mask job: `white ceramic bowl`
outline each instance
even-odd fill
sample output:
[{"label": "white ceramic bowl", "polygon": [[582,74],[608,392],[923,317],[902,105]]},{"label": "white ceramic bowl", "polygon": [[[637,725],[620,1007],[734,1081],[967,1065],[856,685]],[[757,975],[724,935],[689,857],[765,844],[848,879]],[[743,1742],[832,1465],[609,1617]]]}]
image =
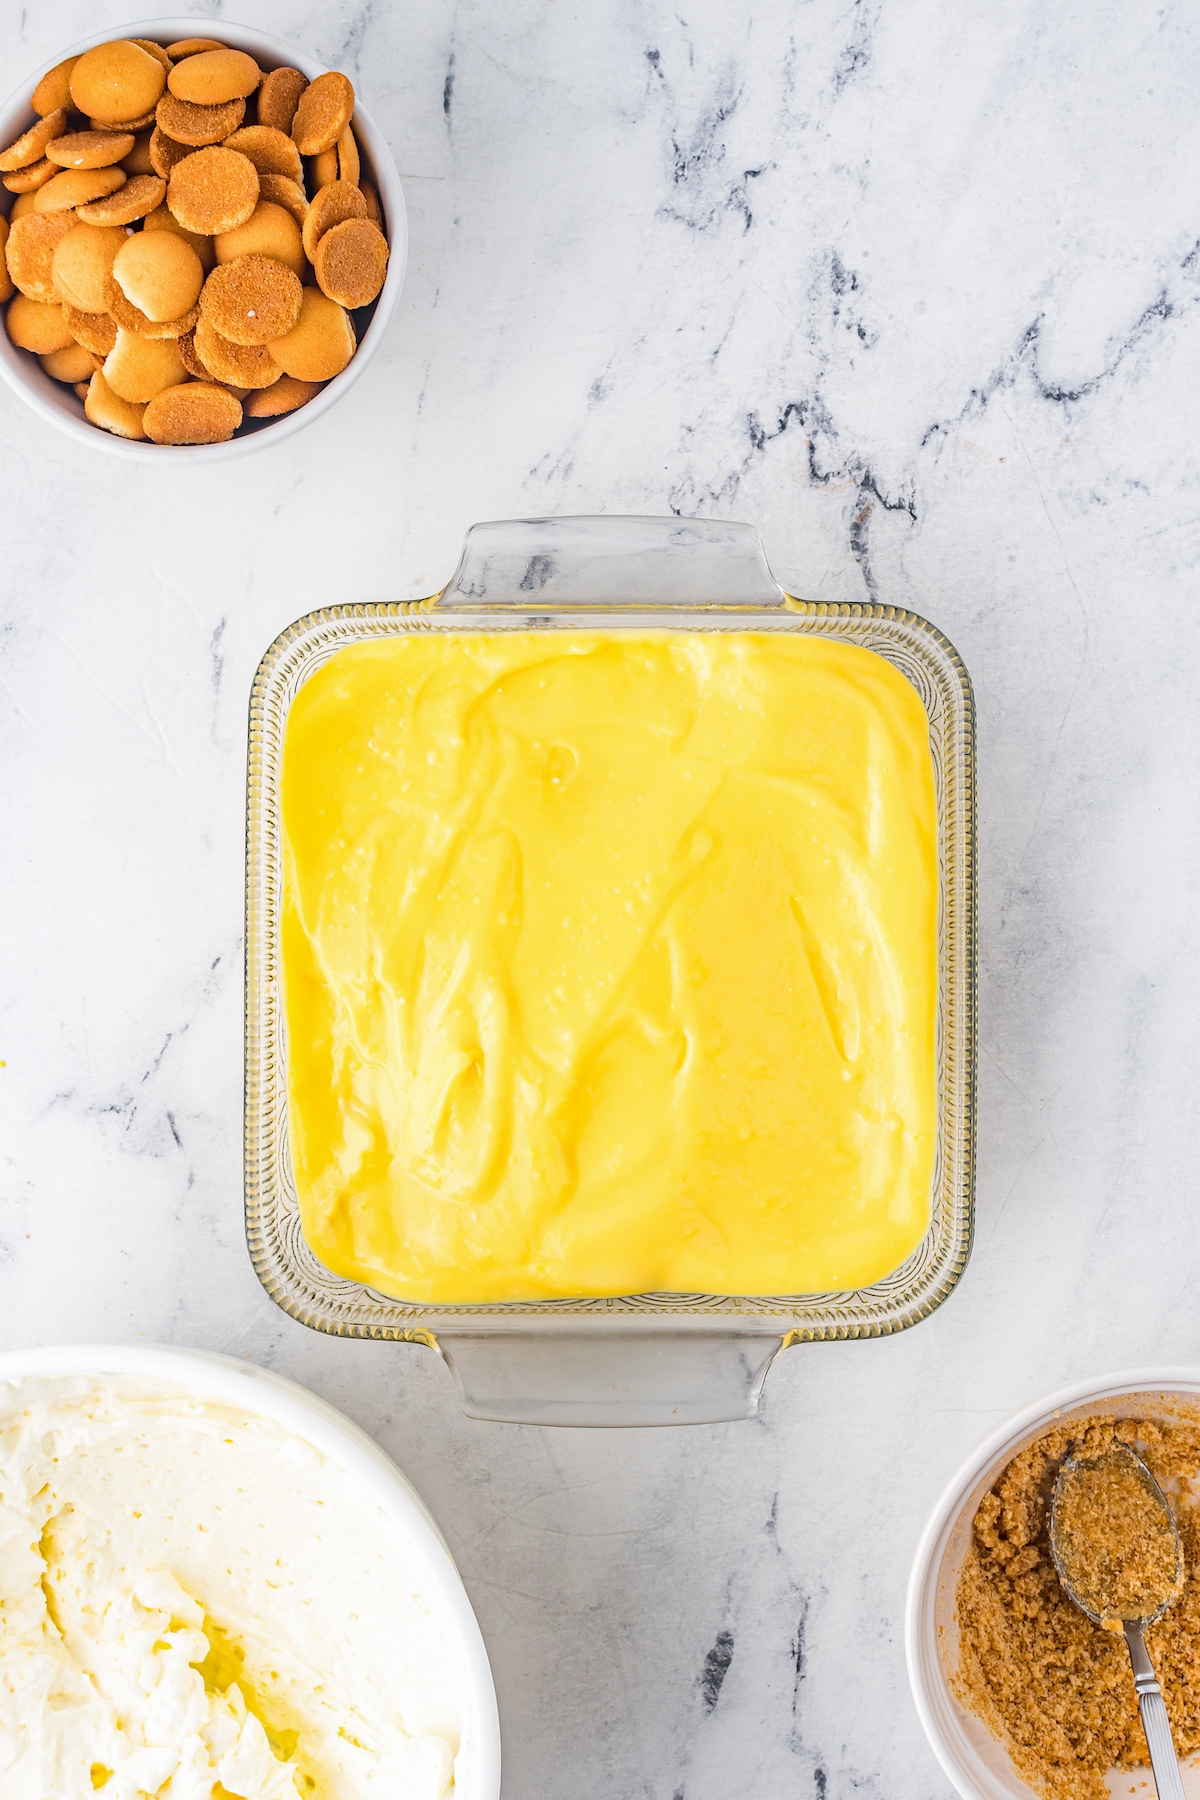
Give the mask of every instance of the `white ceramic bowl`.
[{"label": "white ceramic bowl", "polygon": [[291,1381],[245,1362],[205,1352],[160,1346],[71,1345],[23,1349],[0,1354],[0,1381],[70,1374],[129,1374],[186,1386],[265,1417],[308,1442],[371,1496],[399,1532],[423,1579],[423,1596],[443,1622],[456,1652],[461,1686],[462,1734],[456,1765],[455,1800],[497,1800],[500,1788],[500,1744],[497,1706],[489,1661],[474,1613],[447,1547],[433,1519],[414,1489],[376,1443],[332,1406]]},{"label": "white ceramic bowl", "polygon": [[[1124,1370],[1065,1388],[1017,1412],[992,1432],[958,1470],[935,1505],[917,1548],[907,1594],[905,1630],[906,1655],[913,1696],[923,1728],[944,1771],[965,1800],[1037,1800],[1033,1790],[1017,1774],[1004,1747],[954,1696],[946,1676],[957,1663],[958,1636],[954,1613],[955,1591],[979,1502],[1020,1447],[1054,1424],[1092,1413],[1170,1419],[1175,1404],[1200,1402],[1200,1369],[1167,1367]],[[1193,1764],[1184,1767],[1184,1786],[1189,1799],[1200,1794],[1200,1767]],[[1123,1793],[1150,1774],[1123,1770],[1118,1790]]]},{"label": "white ceramic bowl", "polygon": [[[347,368],[303,408],[257,425],[227,442],[218,445],[169,447],[122,439],[89,423],[73,390],[46,375],[32,354],[13,347],[0,323],[0,376],[42,418],[88,446],[131,460],[161,464],[166,456],[210,463],[230,460],[276,444],[327,412],[363,373],[378,348],[397,307],[405,275],[408,242],[406,213],[401,183],[385,140],[360,102],[355,105],[354,132],[379,192],[390,248],[388,272],[371,319]],[[117,38],[141,37],[168,43],[211,29],[222,41],[255,57],[263,67],[294,66],[311,80],[326,70],[321,62],[278,38],[218,19],[177,17],[145,20],[109,28],[59,50],[50,62],[30,73],[0,112],[0,145],[10,144],[35,121],[28,99],[41,75],[66,57]]]}]

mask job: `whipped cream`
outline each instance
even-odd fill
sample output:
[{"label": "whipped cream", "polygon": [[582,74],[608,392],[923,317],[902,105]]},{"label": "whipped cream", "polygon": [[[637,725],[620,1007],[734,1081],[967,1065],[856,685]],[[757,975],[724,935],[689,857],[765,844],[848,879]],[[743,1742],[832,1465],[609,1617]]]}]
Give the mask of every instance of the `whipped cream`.
[{"label": "whipped cream", "polygon": [[155,1794],[162,1800],[332,1800],[439,1800],[452,1793],[460,1724],[457,1674],[451,1644],[421,1597],[417,1573],[393,1524],[343,1471],[269,1421],[183,1388],[134,1378],[77,1376],[0,1383],[0,1800],[132,1800]]}]

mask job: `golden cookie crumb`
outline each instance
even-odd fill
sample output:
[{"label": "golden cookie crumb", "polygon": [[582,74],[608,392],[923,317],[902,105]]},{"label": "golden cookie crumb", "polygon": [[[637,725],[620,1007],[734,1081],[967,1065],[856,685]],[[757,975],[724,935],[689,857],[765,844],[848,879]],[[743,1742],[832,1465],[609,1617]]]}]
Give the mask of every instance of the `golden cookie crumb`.
[{"label": "golden cookie crumb", "polygon": [[[1050,1500],[1057,1471],[1069,1453],[1098,1456],[1116,1440],[1136,1447],[1165,1491],[1188,1496],[1200,1471],[1200,1421],[1164,1423],[1133,1418],[1092,1417],[1057,1425],[1020,1450],[979,1504],[956,1595],[960,1653],[952,1683],[960,1700],[1004,1743],[1020,1777],[1047,1800],[1109,1800],[1106,1772],[1145,1764],[1146,1748],[1128,1654],[1123,1638],[1093,1623],[1068,1599],[1055,1570],[1049,1547]],[[1181,1597],[1147,1633],[1147,1644],[1163,1691],[1177,1751],[1182,1759],[1200,1747],[1200,1513],[1191,1499],[1176,1508],[1187,1572]]]},{"label": "golden cookie crumb", "polygon": [[293,121],[291,134],[301,155],[315,155],[332,149],[351,121],[355,99],[353,86],[345,75],[337,72],[329,72],[318,77],[306,87],[300,96]]}]

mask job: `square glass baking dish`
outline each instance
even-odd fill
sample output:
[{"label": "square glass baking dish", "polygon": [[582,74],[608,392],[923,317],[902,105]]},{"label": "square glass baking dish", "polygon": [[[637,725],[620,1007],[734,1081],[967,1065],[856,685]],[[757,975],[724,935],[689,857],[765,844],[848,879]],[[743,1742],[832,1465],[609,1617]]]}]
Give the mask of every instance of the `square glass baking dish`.
[{"label": "square glass baking dish", "polygon": [[[252,1262],[270,1297],[298,1322],[332,1334],[427,1344],[448,1361],[463,1409],[472,1416],[521,1422],[590,1425],[696,1423],[749,1417],[775,1353],[797,1343],[888,1335],[929,1316],[953,1290],[967,1262],[973,1233],[976,1061],[976,827],[974,703],[968,672],[946,637],[914,613],[886,606],[806,603],[786,595],[770,574],[758,535],[749,525],[670,518],[604,516],[493,522],[472,527],[450,585],[426,602],[331,607],[306,616],[279,635],[257,669],[250,705],[246,857],[245,1158],[246,1231]],[[288,1143],[287,1058],[279,938],[282,872],[280,777],[288,708],[302,684],[343,645],[366,638],[415,632],[569,631],[598,628],[785,631],[834,638],[877,652],[900,670],[918,691],[928,716],[938,815],[938,1139],[929,1230],[915,1252],[892,1275],[861,1290],[779,1297],[655,1294],[437,1307],[406,1303],[334,1274],[315,1258],[302,1233]]]}]

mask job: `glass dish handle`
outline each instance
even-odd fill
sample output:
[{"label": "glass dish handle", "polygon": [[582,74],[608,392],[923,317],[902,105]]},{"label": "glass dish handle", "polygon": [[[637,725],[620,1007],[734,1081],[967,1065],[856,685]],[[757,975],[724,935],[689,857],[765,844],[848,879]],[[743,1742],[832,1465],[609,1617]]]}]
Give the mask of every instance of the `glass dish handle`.
[{"label": "glass dish handle", "polygon": [[783,1341],[782,1335],[737,1331],[654,1329],[563,1320],[551,1332],[490,1330],[438,1331],[437,1347],[453,1373],[461,1408],[468,1416],[486,1420],[560,1426],[614,1427],[698,1424],[748,1419],[756,1413],[765,1376]]},{"label": "glass dish handle", "polygon": [[433,604],[439,609],[504,606],[535,613],[566,609],[662,607],[783,607],[787,598],[771,574],[757,529],[745,523],[661,517],[607,515],[554,517],[479,523],[468,529],[457,573]]}]

